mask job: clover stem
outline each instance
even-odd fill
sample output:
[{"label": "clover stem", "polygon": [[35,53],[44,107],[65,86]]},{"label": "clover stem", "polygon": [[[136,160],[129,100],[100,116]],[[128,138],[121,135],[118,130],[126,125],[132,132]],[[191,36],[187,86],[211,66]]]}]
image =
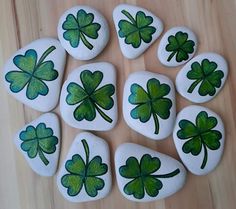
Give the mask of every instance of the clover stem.
[{"label": "clover stem", "polygon": [[49,162],[40,149],[38,151],[39,156],[43,162],[46,166],[50,163]]},{"label": "clover stem", "polygon": [[136,25],[136,21],[135,20],[131,15],[130,13],[125,10],[120,11],[135,25]]},{"label": "clover stem", "polygon": [[80,33],[80,35],[81,39],[85,46],[91,50],[92,48],[93,50],[93,45],[90,44],[87,40],[83,34],[84,33]]},{"label": "clover stem", "polygon": [[202,145],[203,143],[204,152],[204,156],[203,161],[201,167],[201,169],[204,169],[205,165],[206,166],[208,155],[206,146],[203,142]]},{"label": "clover stem", "polygon": [[94,105],[96,109],[102,117],[103,119],[110,123],[113,121],[110,117],[103,112],[95,103]]},{"label": "clover stem", "polygon": [[153,133],[158,134],[159,132],[159,123],[157,115],[154,113],[153,112],[153,116],[155,125],[155,132]]},{"label": "clover stem", "polygon": [[202,79],[197,79],[199,80],[194,81],[191,85],[187,91],[188,93],[192,93],[196,86],[198,85],[201,80]]},{"label": "clover stem", "polygon": [[176,53],[176,51],[173,51],[170,55],[167,60],[169,62]]},{"label": "clover stem", "polygon": [[37,64],[38,67],[44,60],[52,51],[56,49],[56,47],[54,46],[52,46],[48,48],[42,55],[39,60]]},{"label": "clover stem", "polygon": [[89,161],[89,147],[85,139],[83,139],[82,142],[85,152],[86,158],[86,167],[88,165]]},{"label": "clover stem", "polygon": [[180,171],[181,170],[177,169],[176,170],[172,172],[167,174],[157,175],[152,175],[153,177],[160,178],[169,178],[174,176],[180,173]]}]

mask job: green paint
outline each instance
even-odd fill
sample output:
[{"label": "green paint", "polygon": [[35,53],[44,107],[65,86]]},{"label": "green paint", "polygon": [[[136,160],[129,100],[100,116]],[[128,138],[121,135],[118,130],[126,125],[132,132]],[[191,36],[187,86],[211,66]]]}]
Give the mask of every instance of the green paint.
[{"label": "green paint", "polygon": [[207,148],[211,150],[216,150],[220,148],[220,144],[219,140],[223,137],[220,131],[216,130],[212,130],[217,124],[218,123],[216,118],[212,116],[208,117],[208,116],[207,112],[203,111],[202,111],[197,115],[196,119],[195,124],[190,121],[186,120],[185,119],[180,121],[179,124],[180,129],[177,133],[178,138],[182,139],[183,140],[188,140],[183,145],[182,149],[184,153],[188,154],[190,153],[195,156],[199,155],[201,152],[203,146],[204,157],[201,165],[201,169],[205,168],[207,162],[208,156]]},{"label": "green paint", "polygon": [[15,93],[18,93],[26,87],[26,95],[28,99],[33,100],[37,98],[40,95],[44,96],[48,94],[49,90],[48,87],[44,81],[51,81],[55,80],[58,76],[58,72],[54,68],[54,63],[50,60],[44,61],[47,56],[54,50],[56,49],[53,45],[45,51],[37,62],[37,56],[38,56],[36,51],[32,49],[27,50],[24,55],[16,55],[13,59],[13,63],[20,69],[17,71],[9,71],[5,77],[6,81],[10,83],[10,90]]},{"label": "green paint", "polygon": [[125,43],[127,44],[131,44],[134,48],[138,48],[143,40],[146,43],[150,43],[152,40],[152,35],[156,32],[156,28],[152,26],[150,26],[153,22],[153,18],[150,16],[146,16],[144,12],[140,11],[136,12],[135,20],[130,13],[125,10],[120,11],[129,19],[129,21],[125,20],[120,20],[118,24],[119,28],[119,30],[118,34],[120,38],[125,38]]},{"label": "green paint", "polygon": [[157,174],[159,175],[152,174],[159,170],[161,166],[161,162],[159,158],[155,157],[150,157],[152,156],[148,154],[144,154],[141,159],[139,164],[138,160],[134,157],[130,157],[126,160],[126,164],[120,167],[119,170],[120,175],[125,178],[130,179],[130,181],[124,186],[123,191],[128,195],[133,195],[135,199],[140,199],[144,198],[145,194],[145,192],[151,197],[155,197],[160,193],[158,192],[162,189],[163,185],[160,179],[163,178],[170,178],[175,176],[179,174],[181,170],[177,169],[167,174]]},{"label": "green paint", "polygon": [[80,104],[76,108],[74,112],[74,118],[79,121],[81,121],[84,119],[88,121],[93,121],[96,116],[96,110],[100,114],[103,119],[110,123],[112,122],[112,119],[102,111],[102,109],[109,110],[113,107],[114,103],[112,96],[115,92],[115,87],[111,84],[107,84],[97,89],[97,87],[101,84],[103,77],[103,73],[99,71],[92,72],[88,70],[81,71],[80,78],[82,83],[82,87],[76,83],[70,83],[67,87],[68,94],[66,98],[67,105],[73,105]]},{"label": "green paint", "polygon": [[48,166],[49,162],[44,153],[49,154],[53,154],[56,150],[56,146],[58,143],[58,139],[57,137],[53,135],[53,131],[51,128],[47,128],[45,123],[39,123],[36,127],[32,126],[31,125],[26,128],[26,130],[21,132],[19,136],[20,140],[24,141],[21,144],[21,149],[26,152],[29,158],[34,158],[38,155],[44,164]]},{"label": "green paint", "polygon": [[95,156],[91,161],[89,160],[90,156],[89,146],[88,145],[87,141],[83,138],[82,142],[85,153],[86,158],[85,160],[78,154],[73,155],[71,160],[67,160],[65,167],[68,173],[70,174],[66,174],[61,178],[61,182],[63,186],[67,188],[67,192],[69,196],[75,196],[79,194],[83,186],[84,186],[86,193],[91,197],[96,197],[98,193],[98,191],[103,189],[105,185],[105,184],[104,180],[98,177],[103,175],[107,173],[108,169],[108,166],[104,163],[102,163],[102,158],[99,156]]},{"label": "green paint", "polygon": [[152,115],[154,119],[155,129],[155,134],[159,134],[159,121],[157,116],[158,116],[163,119],[168,119],[170,115],[170,110],[172,106],[172,101],[168,98],[164,97],[169,94],[170,90],[170,86],[166,84],[161,84],[159,80],[158,80],[154,78],[148,80],[147,85],[147,93],[139,84],[133,83],[130,88],[131,94],[128,99],[131,104],[136,105],[136,107],[132,110],[130,114],[133,119],[138,119],[142,122],[145,123],[149,120]]},{"label": "green paint", "polygon": [[91,50],[93,49],[93,45],[88,41],[88,37],[90,39],[97,39],[98,37],[98,32],[102,26],[98,23],[94,23],[94,14],[90,13],[85,13],[87,12],[82,9],[80,9],[77,13],[77,17],[72,14],[68,14],[66,18],[66,19],[62,25],[62,27],[65,31],[63,34],[64,39],[70,42],[70,45],[74,48],[78,47],[80,43],[81,40],[85,46],[89,49]]}]

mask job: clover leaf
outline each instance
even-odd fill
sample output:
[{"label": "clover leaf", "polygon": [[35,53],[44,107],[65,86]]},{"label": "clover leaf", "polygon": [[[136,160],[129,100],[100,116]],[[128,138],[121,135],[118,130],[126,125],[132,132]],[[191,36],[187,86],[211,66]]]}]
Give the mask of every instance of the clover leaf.
[{"label": "clover leaf", "polygon": [[152,156],[148,154],[144,154],[141,159],[139,164],[138,160],[134,157],[130,157],[126,160],[126,164],[120,167],[119,170],[120,175],[125,178],[130,179],[132,179],[124,186],[123,191],[128,195],[133,195],[135,198],[140,199],[144,198],[145,192],[150,196],[155,197],[159,194],[159,190],[161,190],[163,186],[162,182],[161,182],[160,178],[170,178],[175,176],[180,173],[180,169],[177,169],[172,172],[165,174],[157,174],[159,175],[154,174],[155,172],[159,170],[161,166],[161,162],[159,158],[155,157],[150,157]]},{"label": "clover leaf", "polygon": [[142,122],[144,123],[148,121],[149,120],[152,115],[154,120],[155,126],[155,134],[159,134],[159,125],[158,116],[163,119],[168,119],[170,115],[170,109],[172,106],[172,102],[169,98],[163,97],[169,94],[170,90],[170,89],[169,85],[165,84],[161,84],[159,80],[153,78],[148,80],[147,85],[147,92],[139,85],[135,83],[131,85],[130,92],[131,90],[131,94],[128,99],[130,103],[137,106],[133,109],[132,110],[130,114],[133,119],[138,119]]},{"label": "clover leaf", "polygon": [[79,104],[74,112],[74,118],[79,121],[84,119],[89,121],[93,121],[96,116],[96,110],[100,114],[103,119],[110,123],[112,122],[112,119],[101,110],[101,108],[106,110],[110,110],[113,106],[114,102],[111,96],[115,93],[115,87],[111,84],[107,84],[103,86],[98,89],[96,88],[101,84],[103,77],[103,73],[99,71],[92,72],[88,70],[84,70],[80,75],[81,83],[82,81],[82,87],[76,83],[72,82],[67,86],[67,90],[69,94],[67,95],[66,100],[67,104],[72,105]]},{"label": "clover leaf", "polygon": [[199,155],[203,146],[204,156],[203,161],[201,165],[201,170],[205,167],[207,162],[208,156],[207,148],[211,150],[216,150],[220,148],[220,143],[219,141],[222,137],[222,133],[217,130],[212,130],[217,124],[217,119],[211,115],[209,118],[207,112],[203,111],[201,111],[197,116],[195,121],[196,125],[191,122],[192,121],[184,120],[186,119],[180,121],[179,124],[180,129],[177,133],[178,138],[182,139],[183,140],[187,140],[189,141],[185,142],[182,148],[183,152],[187,154],[190,153],[195,156]]},{"label": "clover leaf", "polygon": [[22,131],[19,136],[20,140],[24,141],[21,144],[21,149],[26,152],[29,158],[34,158],[38,155],[44,164],[48,166],[49,162],[44,153],[49,154],[53,154],[56,150],[56,146],[58,143],[58,139],[57,137],[53,135],[53,131],[51,128],[47,128],[45,124],[46,123],[39,123],[36,127],[32,126],[31,125],[27,127],[25,131]]},{"label": "clover leaf", "polygon": [[168,58],[167,61],[169,62],[176,54],[176,60],[177,62],[181,62],[189,59],[189,54],[193,53],[195,44],[194,41],[190,40],[188,40],[188,34],[180,31],[176,33],[175,36],[172,35],[168,37],[168,42],[169,42],[166,47],[166,50],[171,53]]},{"label": "clover leaf", "polygon": [[85,139],[82,140],[83,147],[85,151],[86,156],[86,160],[84,161],[82,157],[78,154],[73,155],[71,160],[68,160],[65,165],[66,170],[70,173],[65,175],[61,178],[61,182],[63,186],[67,188],[67,192],[69,196],[75,196],[79,194],[84,184],[84,186],[85,190],[88,195],[92,197],[93,197],[97,196],[98,192],[98,190],[102,190],[105,184],[104,180],[96,176],[101,176],[107,173],[108,167],[105,163],[102,163],[102,158],[99,156],[95,156],[90,162],[89,157],[90,153],[88,144],[87,143]]},{"label": "clover leaf", "polygon": [[66,31],[62,34],[65,39],[65,40],[69,41],[71,46],[75,48],[79,46],[80,41],[80,39],[89,50],[93,49],[93,45],[86,39],[88,38],[93,39],[97,39],[98,37],[98,32],[101,27],[102,26],[98,23],[94,23],[94,14],[90,13],[85,13],[87,12],[82,9],[80,9],[77,13],[77,14],[76,18],[73,14],[68,14],[66,18],[66,19],[62,25],[62,28]]},{"label": "clover leaf", "polygon": [[33,100],[40,95],[44,95],[43,96],[47,95],[49,91],[48,87],[44,81],[51,81],[55,80],[58,76],[58,72],[54,68],[54,63],[50,60],[44,61],[47,56],[54,50],[56,49],[53,45],[46,50],[37,62],[37,56],[38,56],[36,51],[32,49],[27,50],[24,55],[16,55],[13,59],[13,63],[20,69],[16,71],[9,71],[5,76],[6,81],[10,83],[10,90],[15,93],[19,92],[26,87],[26,95],[28,99]]},{"label": "clover leaf", "polygon": [[125,43],[127,44],[131,44],[134,48],[138,48],[141,44],[141,41],[144,41],[146,43],[150,43],[152,40],[152,35],[156,32],[156,28],[152,26],[150,26],[153,22],[153,18],[150,16],[145,15],[145,13],[141,11],[136,12],[135,20],[130,13],[125,10],[122,10],[122,12],[129,20],[130,21],[124,20],[120,20],[118,24],[119,28],[119,32],[118,33],[121,38],[125,38]]},{"label": "clover leaf", "polygon": [[217,70],[217,65],[214,61],[210,62],[208,59],[204,59],[201,63],[195,62],[191,65],[191,69],[187,74],[187,78],[191,80],[195,80],[191,85],[188,90],[188,93],[192,93],[196,87],[201,81],[201,83],[198,89],[198,93],[202,96],[204,96],[208,95],[213,96],[216,92],[216,88],[219,88],[221,85],[221,80],[224,76],[224,75],[223,71],[219,70]]}]

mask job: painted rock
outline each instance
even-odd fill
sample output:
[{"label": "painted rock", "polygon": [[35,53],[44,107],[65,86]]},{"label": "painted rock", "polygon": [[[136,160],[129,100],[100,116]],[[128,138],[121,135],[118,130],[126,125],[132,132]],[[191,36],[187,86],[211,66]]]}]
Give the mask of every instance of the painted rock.
[{"label": "painted rock", "polygon": [[139,56],[159,37],[163,30],[163,24],[161,20],[149,11],[143,8],[131,5],[125,4],[120,4],[114,9],[113,14],[113,18],[116,29],[119,42],[121,50],[124,56],[129,59],[133,59]]},{"label": "painted rock", "polygon": [[63,75],[66,56],[65,50],[61,46],[58,40],[50,38],[37,39],[39,40],[34,41],[23,48],[17,51],[13,56],[9,58],[4,67],[4,83],[7,90],[12,95],[18,100],[28,106],[39,111],[46,112],[52,110],[57,105],[60,93],[61,83]]},{"label": "painted rock", "polygon": [[97,56],[105,47],[108,42],[109,38],[109,31],[108,24],[106,20],[102,14],[96,10],[90,7],[86,6],[76,6],[64,12],[59,21],[57,30],[59,39],[62,45],[70,55],[76,59],[81,60],[89,60]]},{"label": "painted rock", "polygon": [[173,67],[181,65],[187,62],[192,58],[195,53],[197,49],[197,45],[198,45],[196,36],[189,28],[183,27],[174,27],[167,31],[164,35],[161,40],[158,48],[157,53],[158,58],[162,64],[169,67]]},{"label": "painted rock", "polygon": [[148,148],[136,144],[128,143],[124,143],[117,148],[115,155],[115,164],[116,176],[119,189],[123,196],[132,201],[145,202],[152,201],[164,198],[169,196],[175,193],[182,188],[185,183],[186,175],[186,171],[184,167],[181,163],[174,159],[166,155],[157,152]]},{"label": "painted rock", "polygon": [[61,137],[60,132],[60,125],[58,117],[53,113],[45,113],[35,120],[25,126],[17,132],[14,139],[17,149],[21,152],[31,168],[33,169],[33,171],[42,176],[53,176],[57,169],[58,161],[60,150]]},{"label": "painted rock", "polygon": [[64,197],[68,200],[72,202],[83,202],[101,199],[108,195],[110,191],[112,184],[110,165],[109,148],[107,143],[102,139],[88,132],[84,132],[77,135],[62,166],[59,171],[57,178],[57,183],[59,190]]},{"label": "painted rock", "polygon": [[116,87],[116,75],[114,66],[109,63],[104,62],[95,63],[84,65],[76,69],[69,75],[62,88],[61,96],[60,101],[60,109],[62,117],[70,126],[77,128],[88,130],[93,130],[102,131],[109,130],[115,126],[117,119],[117,110]]},{"label": "painted rock", "polygon": [[130,74],[126,82],[124,87],[123,100],[123,112],[124,118],[126,122],[131,128],[145,136],[155,140],[159,140],[168,137],[172,132],[174,124],[176,114],[175,99],[175,91],[174,86],[171,80],[167,77],[163,75],[149,72],[145,71],[141,71]]},{"label": "painted rock", "polygon": [[228,72],[228,68],[226,60],[221,56],[217,54],[213,53],[204,53],[195,57],[183,67],[181,71],[178,74],[176,78],[176,86],[177,90],[182,96],[191,101],[197,103],[201,103],[206,102],[214,98],[219,92],[222,88],[224,84],[227,77]]},{"label": "painted rock", "polygon": [[201,106],[192,105],[183,109],[177,116],[175,127],[173,133],[173,137],[176,148],[181,159],[189,171],[197,175],[204,175],[212,171],[218,164],[221,158],[223,152],[225,135],[224,132],[224,126],[222,121],[220,117],[215,113],[209,109]]}]

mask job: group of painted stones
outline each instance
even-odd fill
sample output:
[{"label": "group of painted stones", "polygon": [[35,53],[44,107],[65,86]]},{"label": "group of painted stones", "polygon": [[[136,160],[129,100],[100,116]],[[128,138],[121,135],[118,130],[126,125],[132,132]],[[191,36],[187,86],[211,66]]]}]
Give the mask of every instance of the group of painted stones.
[{"label": "group of painted stones", "polygon": [[[60,96],[60,110],[63,120],[72,127],[87,130],[105,131],[113,128],[117,120],[116,74],[114,66],[106,62],[93,63],[81,66],[71,72],[61,88],[62,81],[66,58],[66,51],[77,60],[89,60],[95,57],[104,49],[109,39],[109,31],[106,19],[96,10],[87,6],[76,6],[66,11],[59,20],[58,29],[59,40],[47,38],[37,40],[16,52],[7,62],[4,68],[4,82],[9,93],[24,104],[41,112],[48,112],[55,108]],[[185,108],[176,115],[175,87],[171,80],[163,75],[146,71],[139,71],[129,75],[124,87],[123,100],[123,115],[126,122],[131,128],[143,135],[155,140],[164,139],[172,133],[175,145],[181,160],[189,171],[197,175],[204,175],[213,170],[219,162],[223,152],[224,142],[224,128],[221,118],[215,113],[209,109],[201,106],[192,105]],[[157,52],[157,57],[164,66],[173,67],[187,63],[180,71],[176,78],[176,89],[185,98],[196,103],[202,103],[211,100],[220,91],[226,80],[228,70],[226,60],[221,56],[214,53],[203,53],[193,58],[198,45],[196,36],[191,30],[185,27],[174,27],[166,32],[160,42]],[[126,142],[118,147],[115,154],[115,168],[118,187],[123,195],[128,199],[134,201],[150,201],[164,198],[176,192],[183,187],[186,177],[186,170],[180,162],[168,156],[142,146]],[[57,182],[59,190],[66,199],[75,202],[79,202],[95,200],[105,197],[110,191],[112,184],[109,150],[108,144],[102,139],[88,132],[84,132],[77,135],[57,175]],[[51,176],[56,173],[61,144],[60,125],[58,117],[53,113],[45,113],[21,129],[15,136],[15,144],[35,172],[43,176]],[[159,37],[163,30],[163,25],[160,19],[146,9],[126,4],[120,4],[113,10],[113,17],[121,50],[124,56],[129,59],[134,59],[140,55]]]}]

